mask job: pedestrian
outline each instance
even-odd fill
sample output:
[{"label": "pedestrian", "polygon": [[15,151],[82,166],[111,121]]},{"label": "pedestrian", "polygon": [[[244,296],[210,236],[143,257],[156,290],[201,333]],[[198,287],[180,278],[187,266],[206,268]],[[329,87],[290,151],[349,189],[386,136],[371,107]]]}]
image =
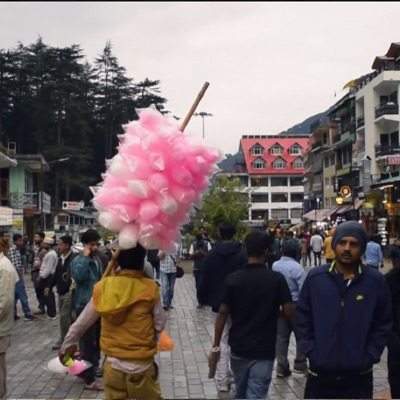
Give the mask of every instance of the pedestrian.
[{"label": "pedestrian", "polygon": [[2,252],[6,257],[8,254],[8,252],[10,248],[9,239],[10,239],[10,235],[8,231],[2,231],[0,234],[0,252]]},{"label": "pedestrian", "polygon": [[321,264],[321,257],[323,246],[323,240],[321,236],[315,231],[311,238],[310,245],[314,255],[314,266],[320,266]]},{"label": "pedestrian", "polygon": [[387,345],[387,356],[388,378],[390,389],[391,399],[400,399],[400,267],[397,266],[385,275],[391,293],[391,297],[393,316],[393,324]]},{"label": "pedestrian", "polygon": [[52,350],[58,350],[61,346],[70,326],[72,322],[71,315],[71,263],[76,254],[71,251],[72,243],[72,238],[69,236],[63,236],[59,238],[58,249],[59,253],[55,273],[51,275],[47,282],[47,284],[44,292],[45,296],[49,296],[49,294],[55,285],[57,289],[58,299],[58,306],[60,318],[59,322],[60,326],[60,335],[56,342],[52,347]]},{"label": "pedestrian", "polygon": [[146,251],[139,243],[135,248],[120,251],[117,261],[120,268],[114,275],[103,279],[94,286],[93,296],[89,301],[77,320],[71,327],[60,350],[60,361],[65,362],[65,356],[73,356],[77,348],[77,343],[85,330],[101,319],[101,349],[105,356],[105,362],[103,366],[103,374],[104,390],[106,399],[162,399],[158,375],[158,368],[154,358],[157,351],[157,342],[161,333],[165,329],[166,319],[161,303],[158,286],[154,281],[145,277],[143,268]]},{"label": "pedestrian", "polygon": [[155,276],[156,280],[159,280],[160,278],[160,260],[158,257],[159,249],[148,249],[147,252],[147,261],[150,262],[150,263],[155,271]]},{"label": "pedestrian", "polygon": [[286,237],[283,245],[291,245],[296,249],[296,253],[295,260],[298,262],[302,261],[301,260],[301,247],[300,243],[298,239],[294,237],[294,233],[293,231],[289,231],[286,233]]},{"label": "pedestrian", "polygon": [[304,233],[304,237],[308,243],[307,254],[307,259],[309,262],[310,267],[312,266],[311,253],[312,249],[311,248],[311,235],[309,231],[307,231]]},{"label": "pedestrian", "polygon": [[365,254],[366,265],[376,269],[379,269],[379,267],[383,266],[383,261],[384,263],[382,250],[380,244],[378,244],[378,240],[377,236],[371,236],[369,239],[366,249]]},{"label": "pedestrian", "polygon": [[[199,296],[201,304],[207,304],[211,307],[210,316],[211,321],[215,327],[225,280],[230,274],[244,267],[247,262],[247,256],[243,249],[242,244],[234,240],[236,230],[233,224],[229,222],[221,222],[218,227],[218,233],[219,239],[211,250],[205,256],[203,262],[203,274],[199,289]],[[229,357],[230,349],[228,342],[231,323],[231,318],[228,316],[222,335],[220,343],[220,357],[216,367],[216,380],[218,388],[220,392],[228,392],[233,379],[230,369]]]},{"label": "pedestrian", "polygon": [[204,263],[203,262],[205,257],[209,250],[211,250],[211,245],[209,241],[204,240],[203,235],[200,233],[196,235],[196,239],[192,243],[190,247],[189,253],[189,257],[193,262],[193,273],[195,280],[196,293],[196,297],[198,302],[197,308],[201,309],[204,305],[201,302],[199,295],[199,288],[203,273],[203,267]]},{"label": "pedestrian", "polygon": [[302,288],[296,312],[302,348],[309,361],[309,372],[305,388],[304,399],[371,399],[373,394],[373,364],[378,363],[387,342],[392,323],[392,315],[389,290],[384,277],[380,272],[362,264],[361,259],[367,244],[367,235],[363,226],[354,220],[339,224],[333,236],[332,247],[335,253],[335,260],[330,264],[326,264],[311,270],[308,274]]},{"label": "pedestrian", "polygon": [[211,241],[209,237],[209,235],[206,228],[204,226],[200,226],[199,228],[199,232],[203,237],[204,240],[209,243],[212,248],[212,244]]},{"label": "pedestrian", "polygon": [[[83,245],[83,250],[76,255],[71,264],[71,276],[75,283],[74,303],[73,307],[75,308],[77,318],[82,314],[84,309],[89,302],[92,295],[94,286],[102,277],[106,266],[100,257],[98,248],[100,237],[99,233],[94,229],[89,229],[82,234],[81,241]],[[80,375],[85,381],[85,389],[97,391],[103,390],[103,385],[95,379],[95,374],[100,375],[98,370],[100,359],[100,320],[96,319],[90,326],[82,336],[80,341],[79,350],[83,358],[93,364]]]},{"label": "pedestrian", "polygon": [[22,309],[24,313],[24,320],[29,322],[35,320],[35,318],[31,312],[24,282],[24,270],[19,249],[23,246],[23,240],[22,235],[18,234],[13,234],[13,244],[10,249],[8,253],[8,257],[11,262],[15,268],[18,274],[19,278],[18,282],[16,283],[15,292],[14,319],[15,320],[21,319],[20,318],[17,313],[17,305],[18,299],[21,303]]},{"label": "pedestrian", "polygon": [[278,236],[278,234],[276,230],[274,231],[270,231],[268,234],[271,240],[270,241],[270,245],[268,250],[267,263],[268,267],[271,269],[274,262],[280,259],[281,255],[281,242]]},{"label": "pedestrian", "polygon": [[158,256],[160,260],[161,286],[162,284],[162,296],[163,306],[164,310],[174,309],[172,302],[174,294],[174,289],[176,278],[177,265],[180,265],[180,246],[175,242],[175,251],[169,252],[165,252],[160,250]]},{"label": "pedestrian", "polygon": [[334,232],[335,231],[334,228],[332,228],[329,234],[325,239],[323,245],[323,253],[326,260],[326,262],[330,264],[334,259],[335,258],[335,254],[333,250],[331,245]]},{"label": "pedestrian", "polygon": [[292,311],[291,296],[289,288],[283,275],[269,269],[266,265],[267,256],[270,240],[266,233],[259,231],[252,231],[246,236],[244,245],[248,258],[248,264],[243,268],[231,274],[226,278],[216,323],[213,347],[214,351],[210,351],[209,360],[210,367],[215,364],[218,349],[220,345],[224,327],[230,314],[232,325],[229,331],[230,360],[236,387],[234,398],[239,399],[263,399],[267,398],[274,363],[277,332],[277,322],[281,306],[285,316],[290,317]]},{"label": "pedestrian", "polygon": [[29,241],[25,235],[23,238],[22,236],[22,244],[20,249],[19,250],[21,255],[21,259],[22,267],[25,275],[27,273],[28,263],[27,259],[28,255],[27,255],[29,247]]},{"label": "pedestrian", "polygon": [[294,361],[293,372],[300,374],[307,374],[307,360],[301,348],[300,343],[297,326],[295,320],[296,305],[298,301],[299,295],[306,276],[304,268],[296,260],[297,249],[291,244],[286,244],[283,248],[283,255],[280,260],[274,263],[272,269],[277,272],[281,273],[285,278],[291,293],[293,304],[293,315],[287,318],[282,312],[278,319],[278,332],[276,346],[277,374],[277,378],[284,378],[290,376],[292,373],[288,359],[288,351],[291,334],[294,333],[296,341],[296,353]]},{"label": "pedestrian", "polygon": [[300,233],[299,238],[300,245],[301,251],[302,263],[304,268],[307,267],[307,258],[309,250],[309,244],[307,240],[305,238],[303,233]]},{"label": "pedestrian", "polygon": [[0,399],[6,398],[7,392],[7,385],[6,378],[7,374],[6,361],[6,352],[10,342],[10,338],[13,330],[14,322],[13,316],[14,314],[15,290],[16,284],[19,280],[19,277],[15,268],[5,254],[1,250],[0,255]]},{"label": "pedestrian", "polygon": [[393,268],[400,267],[400,239],[398,238],[396,238],[394,242],[390,246],[390,257],[392,262],[392,266]]},{"label": "pedestrian", "polygon": [[42,262],[44,257],[47,252],[42,246],[45,236],[44,232],[39,232],[34,235],[33,256],[33,262],[31,270],[31,277],[35,291],[38,302],[38,310],[32,314],[36,315],[40,315],[45,314],[44,298],[44,294],[43,287],[38,281],[39,274]]},{"label": "pedestrian", "polygon": [[55,273],[58,260],[57,254],[53,247],[54,243],[54,239],[46,237],[43,241],[42,247],[46,252],[42,262],[38,277],[37,278],[37,283],[41,286],[41,290],[43,293],[43,304],[47,312],[47,318],[52,320],[56,319],[56,311],[55,296],[53,291],[48,292],[47,297],[45,294],[45,290],[48,284],[51,275]]}]

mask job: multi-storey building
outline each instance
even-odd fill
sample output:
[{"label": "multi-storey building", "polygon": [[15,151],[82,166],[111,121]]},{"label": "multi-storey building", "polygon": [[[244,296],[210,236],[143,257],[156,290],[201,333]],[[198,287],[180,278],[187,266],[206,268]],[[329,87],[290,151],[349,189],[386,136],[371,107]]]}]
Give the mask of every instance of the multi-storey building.
[{"label": "multi-storey building", "polygon": [[360,168],[360,186],[366,195],[366,200],[362,210],[363,221],[370,233],[377,233],[379,222],[385,222],[386,230],[380,229],[394,236],[400,234],[400,154],[399,131],[400,118],[399,111],[400,75],[400,43],[392,43],[386,55],[376,57],[372,66],[373,72],[369,74],[357,85],[355,97],[357,129],[357,162]]},{"label": "multi-storey building", "polygon": [[237,172],[233,175],[238,176],[246,187],[249,197],[248,222],[250,226],[261,226],[266,225],[271,228],[279,225],[284,228],[301,222],[302,209],[304,193],[303,188],[303,155],[308,146],[308,134],[286,136],[278,135],[245,135],[241,138],[238,158],[238,162],[242,167],[241,172]]}]

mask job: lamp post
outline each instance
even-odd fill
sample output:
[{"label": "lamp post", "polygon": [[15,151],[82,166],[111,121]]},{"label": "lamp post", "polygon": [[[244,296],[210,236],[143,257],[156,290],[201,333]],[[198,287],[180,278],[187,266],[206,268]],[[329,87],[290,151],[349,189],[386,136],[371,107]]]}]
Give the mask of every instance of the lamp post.
[{"label": "lamp post", "polygon": [[317,226],[317,211],[319,208],[320,199],[318,198],[316,198],[315,214],[315,218],[316,228]]},{"label": "lamp post", "polygon": [[211,117],[214,115],[206,112],[198,112],[200,113],[195,113],[192,115],[197,116],[201,116],[202,118],[202,136],[204,140],[205,135],[204,134],[204,117],[208,117],[207,116]]},{"label": "lamp post", "polygon": [[50,161],[48,162],[44,161],[43,157],[41,156],[40,160],[41,164],[41,168],[40,187],[40,198],[41,224],[43,232],[46,228],[46,223],[45,214],[43,209],[44,203],[44,198],[43,194],[44,186],[44,165],[48,166],[47,167],[46,170],[50,170],[50,165],[52,165],[58,162],[64,162],[69,160],[69,157],[62,158],[55,160]]}]

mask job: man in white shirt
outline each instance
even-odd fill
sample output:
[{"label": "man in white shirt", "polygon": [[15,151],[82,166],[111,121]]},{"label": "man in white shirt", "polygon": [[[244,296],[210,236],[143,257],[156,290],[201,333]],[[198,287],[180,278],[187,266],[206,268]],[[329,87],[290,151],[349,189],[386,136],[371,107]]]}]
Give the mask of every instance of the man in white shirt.
[{"label": "man in white shirt", "polygon": [[314,254],[314,265],[316,266],[320,266],[321,264],[321,257],[323,246],[323,240],[321,236],[315,231],[312,237],[311,238],[310,245],[312,250]]}]

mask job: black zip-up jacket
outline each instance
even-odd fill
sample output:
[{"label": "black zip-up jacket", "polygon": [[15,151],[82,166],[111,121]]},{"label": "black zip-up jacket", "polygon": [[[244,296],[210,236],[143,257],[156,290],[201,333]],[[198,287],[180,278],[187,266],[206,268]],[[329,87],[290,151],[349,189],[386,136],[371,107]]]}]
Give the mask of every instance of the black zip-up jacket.
[{"label": "black zip-up jacket", "polygon": [[57,266],[54,274],[50,276],[47,287],[51,289],[55,286],[57,287],[57,292],[59,295],[63,295],[69,292],[71,284],[71,278],[70,265],[73,259],[77,254],[71,251],[67,258],[65,260],[63,266],[61,258],[59,255]]},{"label": "black zip-up jacket", "polygon": [[235,242],[217,242],[211,250],[206,255],[203,259],[203,274],[200,281],[199,294],[198,292],[200,304],[208,304],[214,312],[218,312],[220,304],[223,289],[226,277],[231,273],[243,268],[247,263],[247,257],[244,251],[241,243]]},{"label": "black zip-up jacket", "polygon": [[[391,294],[392,307],[393,313],[393,324],[391,333],[389,338],[388,345],[388,350],[400,356],[400,268],[396,267],[389,272],[385,275]],[[400,357],[398,361],[400,364]]]}]

